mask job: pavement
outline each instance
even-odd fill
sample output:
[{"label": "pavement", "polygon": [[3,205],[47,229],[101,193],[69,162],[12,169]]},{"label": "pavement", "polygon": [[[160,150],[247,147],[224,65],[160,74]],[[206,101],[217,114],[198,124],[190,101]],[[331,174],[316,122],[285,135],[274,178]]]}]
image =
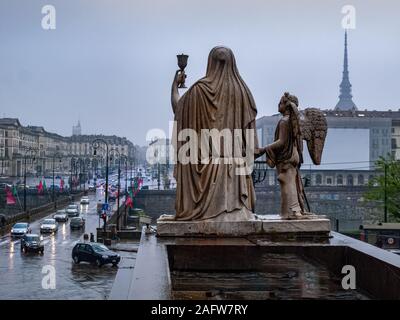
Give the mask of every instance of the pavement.
[{"label": "pavement", "polygon": [[[89,195],[90,204],[81,206],[82,215],[86,218],[85,230],[70,230],[69,223],[59,223],[59,228],[57,233],[53,235],[43,235],[44,248],[44,256],[33,253],[24,254],[20,250],[20,240],[11,238],[9,234],[0,238],[0,276],[0,299],[107,299],[114,281],[118,268],[107,265],[99,268],[87,263],[74,264],[71,255],[72,249],[77,242],[83,240],[84,233],[96,233],[96,229],[99,225],[99,220],[96,210],[96,201],[94,195]],[[121,256],[120,266],[129,265],[130,269],[134,267],[136,256],[135,244],[117,244],[115,249]],[[49,268],[54,267],[55,273],[55,288],[43,285],[42,282],[46,283]],[[54,211],[47,216],[31,223],[32,233],[39,233],[40,224],[43,219],[53,216]]]}]

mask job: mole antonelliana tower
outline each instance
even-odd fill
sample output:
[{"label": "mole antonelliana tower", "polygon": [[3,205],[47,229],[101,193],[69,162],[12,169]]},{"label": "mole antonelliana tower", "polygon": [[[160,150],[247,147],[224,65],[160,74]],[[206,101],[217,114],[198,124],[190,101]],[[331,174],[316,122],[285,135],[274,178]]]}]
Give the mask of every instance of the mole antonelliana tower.
[{"label": "mole antonelliana tower", "polygon": [[335,110],[357,110],[357,108],[355,104],[352,99],[352,97],[351,90],[352,86],[349,79],[348,60],[347,41],[347,31],[345,31],[344,54],[344,60],[343,67],[342,80],[340,84],[340,91],[339,100],[335,108]]},{"label": "mole antonelliana tower", "polygon": [[77,125],[72,127],[72,134],[73,136],[77,135],[81,135],[81,126],[80,121],[79,119]]}]

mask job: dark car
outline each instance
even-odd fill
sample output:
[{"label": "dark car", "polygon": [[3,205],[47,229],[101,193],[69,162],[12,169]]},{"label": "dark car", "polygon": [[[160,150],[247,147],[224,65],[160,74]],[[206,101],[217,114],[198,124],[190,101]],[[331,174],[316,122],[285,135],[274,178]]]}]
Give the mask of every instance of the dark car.
[{"label": "dark car", "polygon": [[85,219],[82,217],[72,217],[70,221],[70,228],[73,229],[80,229],[85,227]]},{"label": "dark car", "polygon": [[83,261],[91,263],[95,263],[99,267],[105,264],[111,263],[113,266],[117,266],[120,261],[120,255],[110,250],[102,244],[98,243],[79,243],[74,246],[72,253],[72,257],[75,264],[78,264]]},{"label": "dark car", "polygon": [[36,234],[25,234],[21,239],[21,251],[25,253],[30,252],[28,251],[38,252],[41,254],[45,253],[44,252],[44,245],[41,240],[40,236]]}]

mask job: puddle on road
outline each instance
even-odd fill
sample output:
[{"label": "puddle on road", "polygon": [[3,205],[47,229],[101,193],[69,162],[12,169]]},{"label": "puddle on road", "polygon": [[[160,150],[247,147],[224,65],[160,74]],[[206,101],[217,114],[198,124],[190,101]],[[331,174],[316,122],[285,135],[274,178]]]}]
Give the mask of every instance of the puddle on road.
[{"label": "puddle on road", "polygon": [[[112,286],[119,268],[109,265],[105,265],[100,268],[88,263],[81,263],[77,266],[70,260],[65,257],[62,259],[48,259],[49,257],[30,254],[20,256],[18,251],[17,269],[14,265],[0,263],[0,271],[7,271],[7,277],[3,277],[0,281],[0,299],[56,299],[79,300],[97,300],[106,299],[111,291]],[[56,289],[42,289],[42,283],[43,276],[42,267],[47,264],[53,265],[56,270]],[[123,259],[136,259],[136,253],[117,252],[122,256],[121,264]]]}]

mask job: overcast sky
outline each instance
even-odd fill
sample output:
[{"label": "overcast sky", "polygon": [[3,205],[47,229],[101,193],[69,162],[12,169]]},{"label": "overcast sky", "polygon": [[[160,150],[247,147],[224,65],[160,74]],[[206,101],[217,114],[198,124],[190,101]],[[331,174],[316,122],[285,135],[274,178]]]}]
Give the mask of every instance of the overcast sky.
[{"label": "overcast sky", "polygon": [[[170,105],[170,86],[176,68],[176,54],[183,52],[190,55],[187,70],[187,85],[204,76],[209,50],[216,45],[225,45],[233,49],[240,72],[255,97],[259,117],[276,113],[278,99],[285,90],[298,95],[301,106],[333,108],[337,102],[343,62],[342,6],[349,3],[356,8],[356,29],[349,32],[349,51],[350,79],[353,85],[354,101],[360,109],[400,109],[397,97],[400,86],[399,70],[400,44],[400,2],[396,0],[348,0],[301,1],[297,0],[204,0],[200,1],[174,0],[0,0],[0,116],[18,117],[24,125],[41,125],[50,131],[65,135],[71,135],[73,125],[80,118],[83,134],[100,133],[124,136],[141,145],[145,144],[146,132],[152,128],[168,129],[168,123],[173,117]],[[56,30],[43,30],[41,26],[42,8],[47,3],[56,7]]]}]

